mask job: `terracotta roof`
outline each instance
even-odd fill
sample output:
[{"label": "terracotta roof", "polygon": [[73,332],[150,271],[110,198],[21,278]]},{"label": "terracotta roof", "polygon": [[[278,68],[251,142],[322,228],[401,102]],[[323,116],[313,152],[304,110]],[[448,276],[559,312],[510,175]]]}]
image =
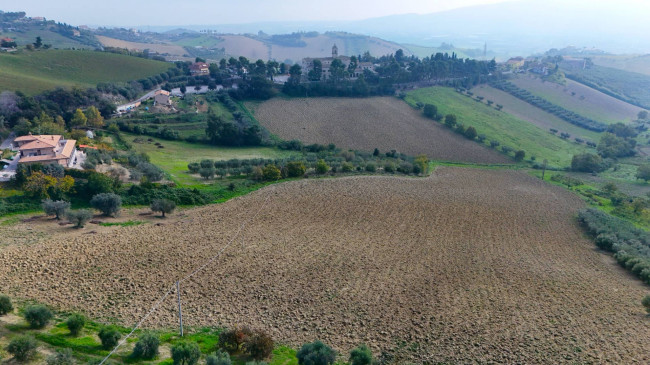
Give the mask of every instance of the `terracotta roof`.
[{"label": "terracotta roof", "polygon": [[46,143],[51,143],[55,146],[61,138],[62,140],[62,135],[30,135],[23,136],[18,137],[13,141],[20,142],[36,141],[37,140],[42,141]]},{"label": "terracotta roof", "polygon": [[[76,140],[67,140],[60,155],[64,157],[64,158],[68,158],[71,156],[75,146]],[[58,154],[57,157],[59,156]]]},{"label": "terracotta roof", "polygon": [[39,149],[40,148],[53,148],[57,146],[58,140],[57,141],[52,143],[53,142],[39,140],[35,140],[27,143],[21,146],[20,146],[19,150]]},{"label": "terracotta roof", "polygon": [[162,90],[158,90],[153,94],[156,95],[170,95],[170,92],[165,90],[164,90],[160,89]]},{"label": "terracotta roof", "polygon": [[19,162],[21,163],[36,162],[53,161],[57,161],[66,159],[66,157],[59,155],[54,156],[52,155],[41,155],[39,156],[29,156],[20,158]]}]

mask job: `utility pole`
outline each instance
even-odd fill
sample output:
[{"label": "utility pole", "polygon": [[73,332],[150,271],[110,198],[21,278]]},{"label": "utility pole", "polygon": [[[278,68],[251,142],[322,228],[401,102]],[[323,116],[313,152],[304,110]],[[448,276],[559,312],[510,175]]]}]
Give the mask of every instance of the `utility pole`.
[{"label": "utility pole", "polygon": [[182,309],[181,305],[180,288],[180,283],[181,282],[177,281],[176,286],[177,290],[178,306],[179,315],[180,329],[180,336],[183,337],[183,328]]}]

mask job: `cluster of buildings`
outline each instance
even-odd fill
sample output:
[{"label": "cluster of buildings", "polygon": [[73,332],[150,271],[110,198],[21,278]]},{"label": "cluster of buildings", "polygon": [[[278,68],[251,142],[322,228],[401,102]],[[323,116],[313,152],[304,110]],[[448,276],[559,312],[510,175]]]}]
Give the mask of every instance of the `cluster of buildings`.
[{"label": "cluster of buildings", "polygon": [[[305,76],[314,69],[314,61],[317,60],[321,62],[322,67],[321,80],[326,80],[331,77],[331,73],[330,68],[333,61],[337,59],[340,60],[347,70],[351,62],[351,57],[338,55],[338,48],[335,43],[332,48],[332,56],[323,58],[303,58],[301,66]],[[357,62],[357,66],[354,72],[350,74],[348,78],[352,79],[356,79],[366,71],[375,72],[375,65],[370,62]]]}]

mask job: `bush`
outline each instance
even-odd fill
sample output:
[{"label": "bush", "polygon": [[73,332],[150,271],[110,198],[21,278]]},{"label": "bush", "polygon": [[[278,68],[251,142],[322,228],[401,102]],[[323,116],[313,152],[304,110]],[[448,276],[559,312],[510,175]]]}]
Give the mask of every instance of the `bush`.
[{"label": "bush", "polygon": [[219,337],[219,343],[222,349],[226,351],[231,354],[237,353],[252,334],[252,331],[246,327],[240,327],[242,328],[237,328],[227,331],[222,332]]},{"label": "bush", "polygon": [[328,172],[329,168],[329,167],[326,162],[322,159],[321,159],[317,161],[315,169],[318,174],[324,174]]},{"label": "bush", "polygon": [[361,345],[351,351],[350,356],[350,365],[368,365],[372,364],[373,360],[371,351],[366,345]]},{"label": "bush", "polygon": [[67,211],[66,217],[70,222],[74,224],[76,228],[83,228],[85,225],[93,216],[91,210],[82,209],[75,211]]},{"label": "bush", "polygon": [[65,215],[66,211],[70,208],[70,203],[62,200],[54,201],[50,199],[42,200],[42,207],[46,215],[50,216],[53,215],[55,216],[57,220],[60,220],[60,217]]},{"label": "bush", "polygon": [[578,154],[573,156],[571,164],[571,170],[581,172],[599,172],[603,171],[606,167],[601,157],[594,154],[584,153],[582,154]]},{"label": "bush", "polygon": [[31,358],[35,353],[38,346],[37,341],[31,336],[27,335],[23,335],[15,338],[10,342],[7,348],[7,351],[14,356],[15,359],[21,362],[25,361]]},{"label": "bush", "polygon": [[521,160],[522,162],[525,157],[525,151],[521,150],[519,150],[515,153],[514,157],[515,161],[520,162]]},{"label": "bush", "polygon": [[474,140],[477,136],[477,132],[475,128],[471,126],[467,128],[464,133],[465,137],[471,140]]},{"label": "bush", "polygon": [[25,309],[24,316],[25,320],[29,323],[31,328],[39,329],[45,327],[50,321],[53,317],[53,313],[46,307],[42,305],[31,305]]},{"label": "bush", "polygon": [[151,333],[145,333],[141,336],[140,336],[134,348],[132,353],[132,357],[141,359],[150,360],[158,355],[159,338]]},{"label": "bush", "polygon": [[0,295],[0,316],[5,315],[12,312],[13,310],[13,306],[11,301],[9,297],[5,295]]},{"label": "bush", "polygon": [[46,358],[46,365],[69,365],[74,364],[74,359],[72,354],[72,350],[68,348],[64,348],[66,349],[57,350],[56,353],[51,355]]},{"label": "bush", "polygon": [[102,212],[106,216],[117,216],[120,210],[121,210],[122,200],[120,196],[116,194],[112,193],[102,193],[94,196],[90,201],[91,206],[96,209]]},{"label": "bush", "polygon": [[84,316],[80,314],[72,314],[66,321],[66,325],[70,331],[71,335],[76,336],[80,333],[84,326],[85,326],[86,320]]},{"label": "bush", "polygon": [[394,173],[395,171],[395,164],[391,162],[387,162],[384,166],[384,171],[387,173]]},{"label": "bush", "polygon": [[216,165],[215,167],[215,162],[213,160],[207,159],[205,159],[199,162],[201,163],[199,164],[201,168],[217,167]]},{"label": "bush", "polygon": [[434,119],[437,115],[437,108],[435,105],[431,104],[425,104],[423,109],[423,113],[425,117],[432,119]]},{"label": "bush", "polygon": [[341,171],[344,172],[350,172],[354,170],[354,166],[352,163],[345,161],[347,162],[343,162],[341,166]]},{"label": "bush", "polygon": [[317,340],[312,343],[304,344],[297,353],[297,355],[299,365],[324,365],[333,364],[336,359],[336,352],[328,346]]},{"label": "bush", "polygon": [[211,355],[206,358],[206,365],[232,365],[232,362],[228,353],[221,350],[218,350],[215,355]]},{"label": "bush", "polygon": [[650,295],[646,295],[642,300],[642,302],[641,302],[645,309],[648,314],[650,314]]},{"label": "bush", "polygon": [[303,162],[299,161],[292,161],[287,164],[287,176],[290,177],[300,177],[304,175],[306,171],[306,168]]},{"label": "bush", "polygon": [[650,164],[643,164],[638,167],[637,170],[635,177],[638,179],[642,179],[646,182],[650,181]]},{"label": "bush", "polygon": [[205,168],[200,168],[198,171],[200,176],[207,180],[210,179],[214,178],[214,177],[216,173],[216,169],[212,166]]},{"label": "bush", "polygon": [[201,167],[199,163],[191,163],[189,164],[188,165],[188,169],[190,172],[195,174],[199,172],[200,167]]},{"label": "bush", "polygon": [[198,361],[201,355],[199,347],[195,342],[180,342],[171,347],[171,354],[173,361],[173,365],[195,365]]},{"label": "bush", "polygon": [[154,199],[151,204],[150,207],[153,212],[160,212],[162,213],[162,217],[164,218],[166,213],[172,213],[176,207],[176,205],[173,201],[166,199]]},{"label": "bush", "polygon": [[150,163],[146,162],[141,162],[135,167],[151,182],[155,182],[160,181],[164,177],[164,173],[161,169],[154,165]]},{"label": "bush", "polygon": [[264,166],[263,173],[263,178],[266,180],[271,181],[275,181],[281,179],[282,176],[279,168],[272,164],[271,164]]},{"label": "bush", "polygon": [[457,123],[457,118],[456,116],[452,114],[449,114],[445,116],[444,124],[451,128],[453,128]]},{"label": "bush", "polygon": [[252,358],[256,360],[260,360],[269,357],[274,347],[274,342],[269,335],[262,331],[253,331],[253,333],[246,342],[243,347],[244,352],[248,354]]},{"label": "bush", "polygon": [[115,347],[122,336],[120,332],[113,326],[104,326],[99,330],[98,337],[100,338],[103,348],[107,350]]},{"label": "bush", "polygon": [[374,163],[370,162],[366,164],[365,169],[368,172],[375,172],[376,170],[376,165]]}]

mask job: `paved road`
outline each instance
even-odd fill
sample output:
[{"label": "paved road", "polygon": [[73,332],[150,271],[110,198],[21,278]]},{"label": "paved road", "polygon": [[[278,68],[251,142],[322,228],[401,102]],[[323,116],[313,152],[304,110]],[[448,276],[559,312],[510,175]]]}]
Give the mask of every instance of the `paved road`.
[{"label": "paved road", "polygon": [[117,106],[116,110],[120,110],[121,108],[125,108],[130,105],[138,102],[142,102],[151,98],[153,98],[156,91],[160,90],[160,88],[157,88],[147,93],[141,97],[135,100],[129,102],[125,104]]}]

